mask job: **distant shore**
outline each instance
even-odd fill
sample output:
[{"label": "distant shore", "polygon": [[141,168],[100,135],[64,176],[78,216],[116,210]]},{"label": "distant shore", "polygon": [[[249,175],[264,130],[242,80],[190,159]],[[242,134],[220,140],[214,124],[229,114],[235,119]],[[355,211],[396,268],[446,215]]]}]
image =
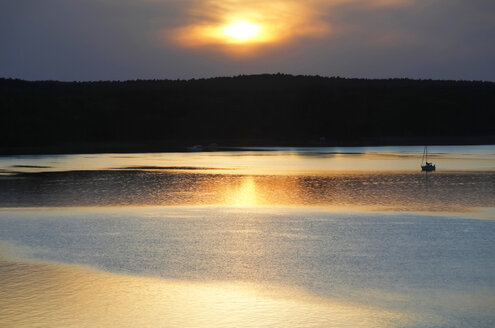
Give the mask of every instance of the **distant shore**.
[{"label": "distant shore", "polygon": [[495,83],[478,81],[446,81],[401,79],[375,80],[277,74],[243,76],[181,81],[169,80],[152,80],[87,82],[27,81],[0,78],[0,154],[122,153],[233,150],[242,147],[304,147],[414,145],[450,145],[495,144]]},{"label": "distant shore", "polygon": [[383,146],[413,146],[422,145],[435,146],[474,145],[495,145],[495,136],[487,136],[485,137],[438,137],[418,138],[386,137],[363,140],[323,140],[297,141],[265,140],[221,140],[217,141],[207,140],[155,141],[119,142],[74,143],[33,146],[0,147],[0,156],[19,155],[66,154],[119,153],[148,153],[171,152],[216,151],[240,151],[248,147],[255,151],[257,147],[261,148],[270,147],[360,147]]}]

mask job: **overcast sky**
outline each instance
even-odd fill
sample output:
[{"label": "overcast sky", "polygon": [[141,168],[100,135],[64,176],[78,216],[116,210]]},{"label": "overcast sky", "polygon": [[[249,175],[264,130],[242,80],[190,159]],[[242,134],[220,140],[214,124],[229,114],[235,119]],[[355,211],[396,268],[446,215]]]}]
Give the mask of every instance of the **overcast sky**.
[{"label": "overcast sky", "polygon": [[[2,0],[0,6],[0,76],[33,80],[117,80],[157,78],[161,79],[192,78],[278,72],[294,74],[374,78],[408,77],[415,78],[481,80],[495,81],[495,0],[250,0]],[[256,26],[255,36],[236,39],[229,34],[228,26],[236,22]]]}]

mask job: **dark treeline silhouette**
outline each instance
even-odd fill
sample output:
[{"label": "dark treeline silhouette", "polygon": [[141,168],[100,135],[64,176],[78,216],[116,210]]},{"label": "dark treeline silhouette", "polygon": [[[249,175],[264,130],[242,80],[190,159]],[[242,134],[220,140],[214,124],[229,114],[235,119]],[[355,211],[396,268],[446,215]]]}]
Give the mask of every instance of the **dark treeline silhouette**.
[{"label": "dark treeline silhouette", "polygon": [[276,74],[186,80],[141,80],[121,82],[67,82],[45,81],[32,82],[13,79],[0,79],[0,153],[20,152],[46,148],[52,151],[68,152],[81,150],[98,151],[126,150],[126,145],[137,145],[132,151],[166,150],[185,145],[216,143],[223,145],[336,145],[438,143],[491,143],[495,134],[495,83],[488,82],[417,80],[403,79],[376,80],[333,78]]}]

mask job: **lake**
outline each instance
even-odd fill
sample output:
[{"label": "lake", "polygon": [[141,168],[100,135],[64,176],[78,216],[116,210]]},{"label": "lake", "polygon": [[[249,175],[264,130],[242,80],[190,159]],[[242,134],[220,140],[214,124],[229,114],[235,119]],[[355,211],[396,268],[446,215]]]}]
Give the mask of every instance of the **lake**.
[{"label": "lake", "polygon": [[236,151],[177,153],[8,156],[0,157],[0,327],[419,327],[495,327],[495,146],[429,146],[429,160],[436,164],[437,172],[422,173],[420,167],[423,147],[275,148],[246,148]]}]

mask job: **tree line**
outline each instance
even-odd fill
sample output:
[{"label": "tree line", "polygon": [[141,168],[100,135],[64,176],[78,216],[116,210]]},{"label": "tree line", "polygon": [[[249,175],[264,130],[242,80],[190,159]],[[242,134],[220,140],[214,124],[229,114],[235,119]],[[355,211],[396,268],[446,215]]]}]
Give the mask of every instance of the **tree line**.
[{"label": "tree line", "polygon": [[392,142],[397,144],[416,141],[441,140],[448,144],[450,140],[493,140],[495,123],[495,83],[476,81],[451,81],[396,79],[351,79],[335,77],[299,76],[280,74],[266,74],[187,80],[148,80],[83,82],[27,81],[12,79],[0,79],[0,149],[48,146],[66,148],[80,144],[102,145],[109,144],[153,143],[168,146],[215,143],[222,145],[342,145]]}]

